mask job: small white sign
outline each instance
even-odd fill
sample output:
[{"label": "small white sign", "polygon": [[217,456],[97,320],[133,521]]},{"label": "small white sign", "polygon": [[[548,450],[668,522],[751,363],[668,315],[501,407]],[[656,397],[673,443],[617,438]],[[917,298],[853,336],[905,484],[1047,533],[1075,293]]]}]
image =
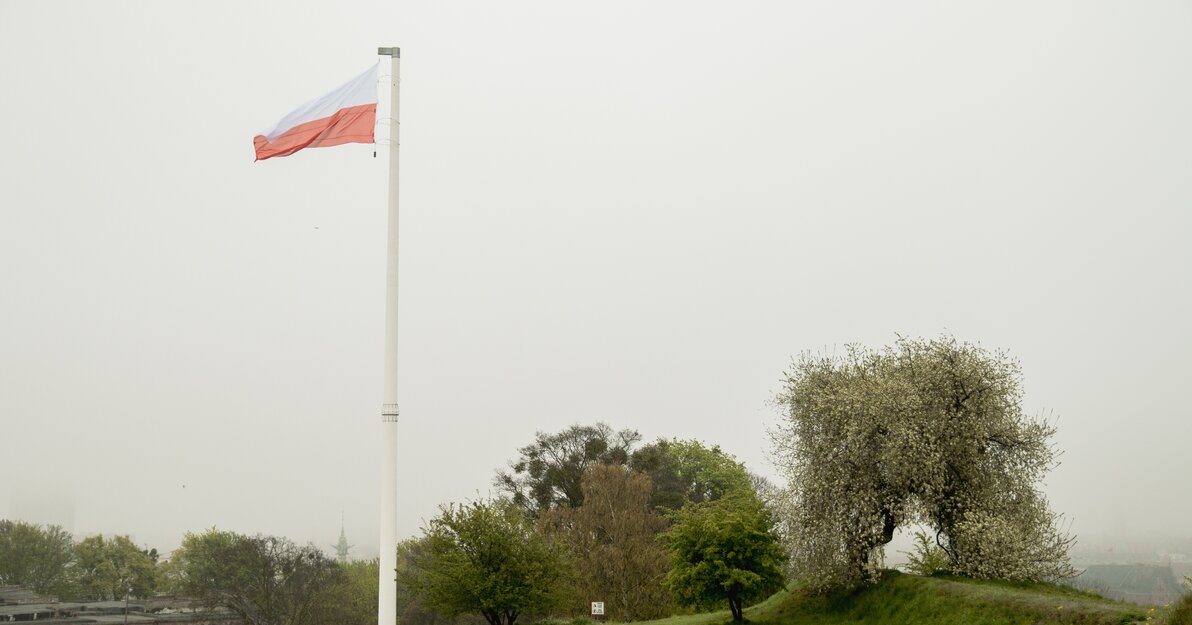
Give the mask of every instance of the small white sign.
[{"label": "small white sign", "polygon": [[591,602],[591,614],[594,616],[604,616],[604,602]]}]

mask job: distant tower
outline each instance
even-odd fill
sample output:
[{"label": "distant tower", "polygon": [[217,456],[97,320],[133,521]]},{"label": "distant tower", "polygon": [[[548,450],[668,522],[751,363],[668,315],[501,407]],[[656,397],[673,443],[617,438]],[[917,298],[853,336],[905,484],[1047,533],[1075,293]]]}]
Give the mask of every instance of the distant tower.
[{"label": "distant tower", "polygon": [[342,511],[341,513],[341,532],[339,538],[338,543],[334,546],[337,554],[337,560],[341,563],[347,563],[349,551],[353,546],[348,544],[345,536]]}]

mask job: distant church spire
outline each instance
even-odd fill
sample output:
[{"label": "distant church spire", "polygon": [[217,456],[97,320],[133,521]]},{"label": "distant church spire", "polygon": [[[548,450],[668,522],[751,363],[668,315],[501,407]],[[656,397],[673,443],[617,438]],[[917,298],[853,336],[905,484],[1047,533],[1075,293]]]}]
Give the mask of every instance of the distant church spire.
[{"label": "distant church spire", "polygon": [[343,513],[341,510],[341,530],[338,543],[334,546],[337,554],[337,560],[341,563],[347,563],[349,551],[353,546],[348,544],[346,538],[344,530]]}]

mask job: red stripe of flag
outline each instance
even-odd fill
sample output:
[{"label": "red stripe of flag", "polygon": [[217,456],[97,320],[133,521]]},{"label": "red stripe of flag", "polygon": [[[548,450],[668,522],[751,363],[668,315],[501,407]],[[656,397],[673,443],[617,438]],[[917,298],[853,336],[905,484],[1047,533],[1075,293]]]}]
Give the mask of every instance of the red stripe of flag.
[{"label": "red stripe of flag", "polygon": [[376,111],[376,102],[341,109],[331,116],[302,123],[287,130],[271,141],[262,134],[253,138],[257,161],[277,156],[286,156],[308,147],[325,147],[351,143],[373,143]]}]

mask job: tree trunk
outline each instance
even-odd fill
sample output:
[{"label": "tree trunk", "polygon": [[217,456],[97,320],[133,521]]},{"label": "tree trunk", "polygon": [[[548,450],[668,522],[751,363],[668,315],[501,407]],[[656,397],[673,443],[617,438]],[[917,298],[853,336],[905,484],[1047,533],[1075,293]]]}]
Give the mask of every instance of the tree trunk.
[{"label": "tree trunk", "polygon": [[875,541],[868,541],[869,545],[860,555],[860,561],[859,572],[863,576],[867,573],[870,560],[871,553],[877,549],[891,542],[896,528],[896,521],[892,511],[887,508],[883,508],[881,512],[883,524],[881,536]]},{"label": "tree trunk", "polygon": [[881,545],[883,546],[891,542],[896,528],[896,522],[892,511],[888,509],[882,509],[883,521],[883,528],[882,541]]}]

